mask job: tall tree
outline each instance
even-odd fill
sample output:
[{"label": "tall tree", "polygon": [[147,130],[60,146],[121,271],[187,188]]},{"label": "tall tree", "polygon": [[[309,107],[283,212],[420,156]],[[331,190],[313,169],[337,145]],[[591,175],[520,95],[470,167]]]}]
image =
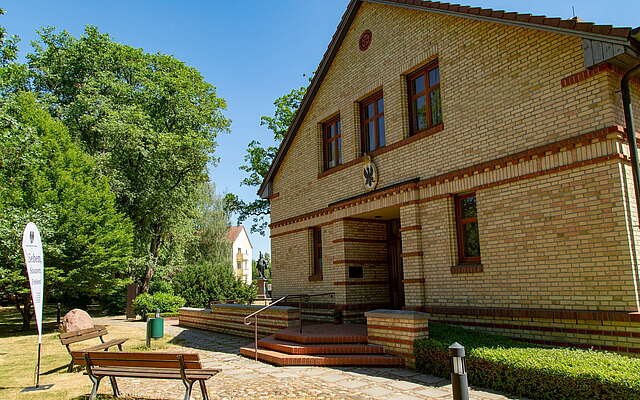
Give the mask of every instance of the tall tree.
[{"label": "tall tree", "polygon": [[215,137],[228,129],[230,122],[222,113],[226,102],[217,96],[215,88],[204,80],[198,71],[168,55],[146,53],[140,49],[113,42],[107,34],[100,33],[95,27],[88,26],[82,36],[75,38],[65,31],[57,32],[51,27],[39,32],[40,38],[34,45],[34,52],[27,56],[36,89],[50,100],[52,113],[67,124],[72,135],[88,153],[95,157],[102,172],[111,179],[119,207],[134,222],[136,266],[141,266],[137,272],[142,291],[147,291],[165,243],[194,207],[193,199],[203,182],[208,181],[206,163],[214,161]]},{"label": "tall tree", "polygon": [[[274,145],[263,146],[260,141],[254,140],[249,143],[244,158],[244,163],[240,168],[248,174],[241,182],[242,185],[258,188],[266,175],[282,141],[285,137],[306,92],[307,87],[301,87],[293,90],[274,101],[275,111],[273,116],[261,116],[260,126],[265,126],[270,130],[273,136]],[[252,220],[251,231],[264,235],[267,227],[266,216],[270,215],[270,206],[268,200],[258,198],[248,202],[241,199],[235,194],[230,193],[225,196],[225,203],[228,210],[238,215],[238,225],[248,219]]]},{"label": "tall tree", "polygon": [[0,294],[13,302],[22,315],[24,328],[28,328],[32,315],[29,286],[21,248],[22,231],[28,221],[33,221],[39,226],[43,237],[47,291],[64,291],[66,297],[104,298],[121,286],[117,282],[125,280],[133,240],[131,223],[116,208],[116,203],[107,178],[98,172],[95,162],[74,143],[64,125],[52,118],[37,102],[32,94],[23,92],[3,98],[0,104]]}]

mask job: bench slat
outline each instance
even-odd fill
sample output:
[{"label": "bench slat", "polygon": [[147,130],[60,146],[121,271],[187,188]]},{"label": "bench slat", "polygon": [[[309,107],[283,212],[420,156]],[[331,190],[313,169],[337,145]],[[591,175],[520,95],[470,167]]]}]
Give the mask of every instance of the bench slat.
[{"label": "bench slat", "polygon": [[92,328],[89,328],[81,330],[66,332],[58,334],[60,338],[63,339],[75,336],[79,336],[96,330],[106,330],[106,326],[102,325],[96,325]]},{"label": "bench slat", "polygon": [[[179,369],[180,365],[179,361],[159,361],[151,360],[147,361],[135,360],[128,360],[124,359],[120,360],[101,360],[95,361],[91,360],[93,366],[100,367],[141,367],[150,368],[173,369]],[[185,362],[185,370],[196,369],[202,369],[200,362]],[[75,364],[85,365],[84,361],[81,362],[79,359],[74,359]]]},{"label": "bench slat", "polygon": [[[199,361],[199,354],[194,352],[90,352],[89,355],[92,361],[101,359],[105,360],[114,359],[141,360],[141,361],[156,360],[177,360],[177,355],[182,355],[185,361]],[[72,351],[72,355],[79,355],[80,357],[84,357],[84,351],[76,351]]]},{"label": "bench slat", "polygon": [[112,340],[87,348],[81,350],[79,351],[85,352],[89,352],[102,350],[125,343],[128,339],[129,338],[124,338],[120,339],[116,339]]},{"label": "bench slat", "polygon": [[108,335],[107,329],[95,329],[80,335],[75,335],[70,337],[64,338],[60,338],[63,345],[66,345],[95,338]]},{"label": "bench slat", "polygon": [[[140,367],[151,368],[180,369],[180,364],[177,356],[180,354],[184,357],[185,369],[189,370],[194,369],[202,369],[198,353],[155,353],[133,352],[93,352],[89,351],[89,356],[93,365],[97,367]],[[87,352],[79,351],[73,351],[72,356],[75,364],[85,365],[84,354]]]},{"label": "bench slat", "polygon": [[[111,376],[120,377],[143,378],[168,379],[182,379],[179,368],[175,370],[159,368],[129,368],[125,367],[117,368],[110,368],[94,367],[91,372],[96,376]],[[200,370],[193,370],[185,371],[187,378],[193,380],[206,380],[220,372],[220,370],[211,370],[202,369]]]}]

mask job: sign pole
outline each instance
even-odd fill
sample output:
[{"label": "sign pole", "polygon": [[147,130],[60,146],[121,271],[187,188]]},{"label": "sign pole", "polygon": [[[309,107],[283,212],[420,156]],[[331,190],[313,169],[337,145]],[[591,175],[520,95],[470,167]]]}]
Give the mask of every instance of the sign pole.
[{"label": "sign pole", "polygon": [[39,385],[40,366],[42,342],[42,316],[44,297],[44,265],[42,245],[40,234],[37,226],[30,221],[25,228],[23,235],[22,244],[26,267],[30,285],[35,316],[38,334],[38,340],[37,361],[35,373],[35,386],[24,388],[23,391],[46,390],[54,385]]},{"label": "sign pole", "polygon": [[35,387],[38,388],[39,388],[39,376],[40,370],[41,350],[41,342],[38,343],[37,360],[36,375],[35,379],[36,379],[35,383]]}]

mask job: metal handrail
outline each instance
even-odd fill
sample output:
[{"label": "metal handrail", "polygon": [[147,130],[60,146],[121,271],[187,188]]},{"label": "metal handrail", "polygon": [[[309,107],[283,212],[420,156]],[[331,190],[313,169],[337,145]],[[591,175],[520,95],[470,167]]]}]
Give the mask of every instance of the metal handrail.
[{"label": "metal handrail", "polygon": [[[312,297],[329,296],[333,297],[336,293],[332,292],[328,292],[330,293],[314,294],[290,295],[284,296],[271,303],[248,315],[244,319],[244,324],[248,326],[253,322],[254,323],[254,342],[255,360],[258,361],[258,315],[264,311],[287,299],[298,299],[300,316],[300,335],[303,331],[302,306],[303,298],[305,303]],[[252,322],[250,318],[255,318]]]}]

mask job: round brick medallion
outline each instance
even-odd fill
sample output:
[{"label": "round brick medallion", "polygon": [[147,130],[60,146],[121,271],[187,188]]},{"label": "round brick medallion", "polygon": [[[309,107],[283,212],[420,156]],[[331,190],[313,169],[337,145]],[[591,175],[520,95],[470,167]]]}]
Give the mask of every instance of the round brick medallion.
[{"label": "round brick medallion", "polygon": [[364,51],[368,49],[371,43],[372,39],[372,33],[371,31],[367,29],[361,35],[359,42],[359,47],[361,51]]}]

